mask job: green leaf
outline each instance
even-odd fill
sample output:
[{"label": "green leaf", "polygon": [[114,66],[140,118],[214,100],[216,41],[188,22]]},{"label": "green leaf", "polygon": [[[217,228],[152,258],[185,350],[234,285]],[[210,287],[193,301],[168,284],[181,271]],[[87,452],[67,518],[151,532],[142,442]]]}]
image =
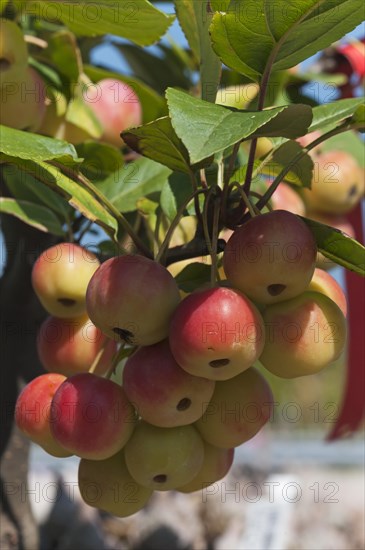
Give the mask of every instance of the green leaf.
[{"label": "green leaf", "polygon": [[211,266],[203,263],[195,262],[188,265],[177,275],[175,279],[177,283],[179,288],[184,292],[188,293],[192,292],[206,283],[210,281]]},{"label": "green leaf", "polygon": [[189,155],[183,143],[177,136],[173,128],[169,117],[163,117],[144,126],[127,130],[121,134],[126,144],[134,150],[146,157],[162,164],[173,170],[189,173],[191,173]]},{"label": "green leaf", "polygon": [[67,202],[87,218],[101,226],[114,240],[118,230],[118,224],[116,220],[110,213],[90,191],[80,184],[61,172],[60,169],[45,162],[36,162],[20,159],[15,159],[15,164],[23,171],[49,187],[65,198]]},{"label": "green leaf", "polygon": [[105,181],[98,185],[98,189],[102,191],[109,200],[122,212],[130,212],[136,210],[137,201],[150,194],[161,190],[171,172],[168,168],[158,163],[148,159],[143,158],[125,165],[115,173],[110,175]]},{"label": "green leaf", "polygon": [[81,57],[74,34],[66,30],[61,30],[61,31],[54,33],[49,37],[48,42],[47,53],[59,72],[70,82],[74,84],[78,82],[80,74],[82,71],[82,62]]},{"label": "green leaf", "polygon": [[208,11],[208,3],[194,0],[174,0],[178,19],[190,46],[198,62],[200,71],[200,80],[202,93],[201,98],[207,101],[215,102],[221,71],[221,62],[212,48],[209,32],[209,27],[211,23],[213,14]]},{"label": "green leaf", "polygon": [[345,118],[352,117],[356,112],[358,108],[364,102],[364,98],[353,98],[349,99],[336,100],[335,102],[317,106],[313,108],[313,120],[308,132],[310,132],[324,128],[327,126],[336,124]]},{"label": "green leaf", "polygon": [[89,65],[85,65],[84,70],[88,77],[95,83],[103,79],[110,78],[114,78],[129,85],[134,91],[138,97],[142,105],[143,113],[143,122],[146,123],[152,121],[161,116],[167,114],[166,100],[156,93],[152,88],[135,78],[130,77]]},{"label": "green leaf", "polygon": [[302,104],[293,104],[288,106],[274,118],[255,131],[250,137],[251,140],[255,137],[283,137],[291,139],[294,139],[307,133],[312,120],[312,109],[310,106]]},{"label": "green leaf", "polygon": [[[273,153],[272,161],[267,164],[263,170],[263,173],[267,173],[271,175],[278,175],[284,167],[290,163],[303,149],[296,141],[288,141],[281,146]],[[310,188],[313,176],[314,164],[312,158],[306,153],[296,164],[292,166],[289,173],[284,177],[284,181],[297,185]],[[269,172],[264,172],[266,168]]]},{"label": "green leaf", "polygon": [[159,40],[166,32],[175,16],[165,14],[153,6],[146,0],[117,0],[100,0],[96,2],[89,0],[80,1],[76,0],[70,0],[66,2],[59,2],[40,0],[27,0],[22,3],[23,12],[41,17],[61,20],[68,28],[78,36],[97,36],[107,34],[111,34],[125,38],[141,46],[150,45]]},{"label": "green leaf", "polygon": [[190,179],[187,175],[178,173],[173,173],[166,182],[161,191],[160,201],[161,209],[170,220],[173,220],[176,216],[179,209],[192,193],[192,187]]},{"label": "green leaf", "polygon": [[[198,63],[201,58],[200,42],[198,24],[194,7],[194,0],[174,0],[175,8],[178,20],[189,45]],[[198,2],[202,9],[205,4]]]},{"label": "green leaf", "polygon": [[0,125],[0,161],[4,154],[6,159],[6,157],[13,157],[37,161],[53,160],[56,159],[70,162],[77,161],[77,154],[74,146],[64,141],[51,138],[15,129]]},{"label": "green leaf", "polygon": [[275,71],[287,69],[296,65],[321,50],[327,47],[361,23],[363,19],[363,7],[362,0],[276,0],[232,0],[224,13],[215,13],[210,30],[213,47],[217,54],[226,65],[253,80],[259,81],[269,67]]},{"label": "green leaf", "polygon": [[60,215],[64,221],[66,220],[69,215],[69,211],[71,208],[63,198],[29,174],[24,173],[16,164],[3,165],[3,174],[5,179],[6,185],[14,198],[34,203],[42,204]]},{"label": "green leaf", "polygon": [[16,200],[16,199],[0,197],[0,214],[9,214],[19,219],[28,225],[34,227],[43,232],[48,232],[60,236],[65,237],[65,233],[59,220],[55,214],[46,207],[23,200]]},{"label": "green leaf", "polygon": [[365,277],[365,247],[360,243],[344,234],[339,230],[334,228],[307,218],[302,218],[314,234],[319,251],[324,255],[334,262],[342,266]]},{"label": "green leaf", "polygon": [[101,181],[107,178],[110,174],[115,172],[123,166],[124,162],[124,158],[120,150],[110,144],[100,143],[91,140],[75,146],[79,157],[85,159],[80,167],[81,172],[89,179],[94,182]]},{"label": "green leaf", "polygon": [[210,0],[210,4],[212,9],[215,11],[221,11],[223,12],[228,10],[231,0]]},{"label": "green leaf", "polygon": [[352,117],[352,122],[363,125],[362,126],[361,131],[364,131],[365,125],[365,105],[361,103],[357,108],[355,112]]},{"label": "green leaf", "polygon": [[182,61],[181,57],[177,55],[173,49],[169,48],[165,48],[161,45],[158,46],[159,54],[155,54],[130,44],[114,44],[116,46],[128,63],[132,70],[134,75],[155,90],[161,95],[163,95],[167,87],[172,86],[188,90],[192,84],[188,74],[186,64]]},{"label": "green leaf", "polygon": [[[311,111],[309,107],[303,106],[284,106],[262,111],[232,111],[231,109],[209,103],[193,97],[183,92],[169,88],[166,93],[172,124],[176,133],[188,150],[191,162],[195,164],[213,154],[220,152],[241,140],[254,136],[267,136],[279,135],[284,136],[303,135],[311,121]],[[268,130],[263,126],[287,109],[291,112],[298,114],[298,121],[293,122],[290,116],[282,115],[277,124],[268,125]],[[288,124],[288,133],[286,128],[284,124]]]}]

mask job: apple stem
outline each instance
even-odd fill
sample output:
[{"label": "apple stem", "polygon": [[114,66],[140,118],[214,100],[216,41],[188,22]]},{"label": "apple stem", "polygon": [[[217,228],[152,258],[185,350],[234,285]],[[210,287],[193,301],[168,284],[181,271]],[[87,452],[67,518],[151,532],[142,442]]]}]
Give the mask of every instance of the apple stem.
[{"label": "apple stem", "polygon": [[[260,200],[263,196],[263,195],[257,192],[251,190],[249,195],[255,197]],[[273,208],[269,202],[268,201],[265,205],[269,212],[273,212]],[[261,213],[259,209],[257,209],[256,204],[252,204],[252,206],[259,212],[257,213]]]},{"label": "apple stem", "polygon": [[210,283],[212,288],[215,286],[218,279],[220,280],[218,269],[218,263],[217,248],[218,244],[219,224],[220,207],[221,203],[219,198],[215,198],[214,203],[213,224],[212,241],[211,260],[212,258],[211,275],[211,279]]},{"label": "apple stem", "polygon": [[124,348],[126,344],[124,341],[120,346],[113,359],[109,368],[103,377],[106,379],[110,379],[113,374],[114,373],[119,362],[123,359],[125,355]]},{"label": "apple stem", "polygon": [[96,374],[97,368],[99,364],[101,357],[103,354],[108,343],[108,340],[106,339],[103,345],[96,356],[88,372],[92,374]]},{"label": "apple stem", "polygon": [[232,152],[227,170],[225,174],[224,183],[226,187],[227,187],[230,181],[230,179],[233,173],[234,167],[239,150],[241,142],[241,140],[235,144]]},{"label": "apple stem", "polygon": [[242,199],[246,206],[252,218],[257,217],[255,216],[260,215],[260,210],[253,204],[252,204],[241,185],[237,182],[233,182],[231,186],[231,189],[237,188],[240,194]]}]

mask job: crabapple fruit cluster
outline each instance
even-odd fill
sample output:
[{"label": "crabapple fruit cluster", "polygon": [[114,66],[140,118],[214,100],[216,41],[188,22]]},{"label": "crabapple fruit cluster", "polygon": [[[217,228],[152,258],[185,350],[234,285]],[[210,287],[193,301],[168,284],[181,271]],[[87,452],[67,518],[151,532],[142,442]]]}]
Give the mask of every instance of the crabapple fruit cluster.
[{"label": "crabapple fruit cluster", "polygon": [[[181,300],[176,281],[166,268],[154,260],[131,254],[111,258],[100,265],[97,258],[79,246],[65,243],[44,252],[35,263],[32,282],[40,301],[51,315],[41,327],[38,338],[39,358],[48,372],[34,380],[23,389],[16,406],[16,420],[20,429],[48,452],[59,457],[73,455],[80,457],[79,486],[84,502],[119,516],[129,515],[144,507],[154,490],[190,492],[201,489],[225,476],[232,465],[235,448],[254,437],[270,419],[273,403],[272,391],[258,364],[280,377],[289,378],[315,373],[336,360],[343,351],[346,338],[346,299],[340,287],[329,274],[315,268],[317,249],[312,233],[298,216],[285,211],[274,211],[256,217],[234,231],[223,252],[223,265],[227,279],[212,287],[201,287]],[[124,353],[122,380],[109,378]]]}]

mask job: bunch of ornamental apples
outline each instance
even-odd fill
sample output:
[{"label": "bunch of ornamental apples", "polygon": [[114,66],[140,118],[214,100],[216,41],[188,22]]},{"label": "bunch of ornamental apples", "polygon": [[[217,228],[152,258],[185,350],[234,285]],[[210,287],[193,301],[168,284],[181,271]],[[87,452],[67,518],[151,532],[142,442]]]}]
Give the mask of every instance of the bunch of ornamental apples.
[{"label": "bunch of ornamental apples", "polygon": [[[315,268],[317,250],[313,235],[301,219],[290,212],[278,210],[255,217],[234,231],[223,252],[223,264],[227,279],[213,286],[199,288],[181,300],[176,281],[166,268],[157,262],[139,255],[123,255],[109,259],[100,266],[96,257],[77,245],[65,243],[44,251],[33,267],[33,286],[41,302],[51,315],[40,328],[38,340],[39,356],[48,373],[38,377],[24,388],[17,401],[16,420],[20,430],[50,453],[59,457],[74,455],[80,456],[79,483],[81,495],[87,503],[118,516],[130,515],[144,506],[154,490],[197,491],[221,479],[230,470],[235,448],[255,436],[270,418],[273,398],[268,382],[254,364],[258,361],[269,371],[280,377],[289,378],[316,373],[336,360],[344,350],[346,335],[346,300],[340,287],[329,274]],[[122,372],[122,380],[112,381],[110,376],[122,349],[130,351]]]}]

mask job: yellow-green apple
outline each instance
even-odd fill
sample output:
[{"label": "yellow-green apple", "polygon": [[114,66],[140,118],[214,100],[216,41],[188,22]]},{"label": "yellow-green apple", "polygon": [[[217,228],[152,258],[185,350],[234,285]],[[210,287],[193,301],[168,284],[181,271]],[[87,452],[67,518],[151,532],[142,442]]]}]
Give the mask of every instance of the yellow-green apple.
[{"label": "yellow-green apple", "polygon": [[125,255],[112,258],[108,260],[100,266],[91,279],[87,289],[87,310],[91,321],[108,336],[120,342],[125,342],[129,344],[146,346],[159,342],[167,337],[170,319],[180,300],[179,290],[173,277],[163,266],[154,261],[139,255]]},{"label": "yellow-green apple", "polygon": [[204,448],[202,440],[196,429],[191,425],[181,426],[170,428],[161,428],[140,421],[125,448],[125,456],[127,467],[131,475],[139,484],[149,488],[163,491],[177,488],[191,481],[201,468],[204,457]]},{"label": "yellow-green apple", "polygon": [[13,21],[4,18],[0,18],[0,25],[1,29],[0,38],[0,84],[1,86],[3,81],[12,82],[18,81],[19,74],[23,74],[28,64],[28,52],[27,45],[24,39],[23,33],[20,27]]},{"label": "yellow-green apple", "polygon": [[62,374],[67,377],[82,372],[87,372],[96,360],[97,362],[95,373],[101,375],[106,373],[116,352],[117,345],[115,341],[109,339],[85,316],[79,318],[65,319],[49,316],[42,324],[38,333],[37,342],[38,355],[43,366],[47,371]]},{"label": "yellow-green apple", "polygon": [[135,412],[132,406],[128,401],[121,386],[111,381],[89,373],[81,373],[66,379],[57,390],[53,398],[51,406],[52,421],[51,428],[54,438],[64,447],[77,456],[93,460],[103,460],[115,454],[124,447],[133,432],[136,420]]},{"label": "yellow-green apple", "polygon": [[285,302],[274,304],[267,307],[263,313],[266,330],[266,342],[260,361],[265,368],[277,376],[284,378],[292,378],[312,374],[318,372],[336,360],[344,350],[346,342],[346,320],[339,306],[323,293],[312,291],[306,291],[300,295]]},{"label": "yellow-green apple", "polygon": [[255,302],[269,304],[289,299],[301,293],[307,288],[314,273],[317,250],[316,243],[313,235],[305,223],[298,216],[283,210],[279,210],[257,216],[235,230],[226,245],[223,256],[223,264],[226,275],[232,286],[242,291]]},{"label": "yellow-green apple", "polygon": [[54,394],[64,381],[65,377],[59,374],[47,373],[37,377],[30,382],[24,387],[17,400],[15,410],[15,421],[18,427],[30,440],[39,445],[47,452],[52,455],[58,457],[66,457],[71,456],[71,452],[65,449],[53,436],[51,430],[52,417],[51,412],[51,404]]},{"label": "yellow-green apple", "polygon": [[251,102],[252,102],[257,95],[259,91],[259,86],[255,83],[251,83],[246,85],[237,84],[225,87],[218,90],[216,98],[216,103],[223,106],[236,108],[237,109],[244,109]]},{"label": "yellow-green apple", "polygon": [[185,493],[190,493],[196,491],[201,490],[223,478],[229,471],[232,465],[234,456],[234,448],[229,449],[219,448],[204,442],[204,460],[201,468],[192,481],[183,486],[178,488],[178,491]]},{"label": "yellow-green apple", "polygon": [[332,150],[319,155],[316,159],[315,169],[310,190],[305,188],[303,191],[305,201],[310,209],[334,215],[346,214],[354,208],[364,195],[364,187],[365,183],[364,172],[357,163],[354,157],[344,151],[336,150]]},{"label": "yellow-green apple", "polygon": [[261,137],[263,138],[258,138],[257,142],[256,147],[255,157],[258,158],[265,157],[273,148],[273,144],[272,142],[269,138],[265,137]]},{"label": "yellow-green apple", "polygon": [[27,130],[34,132],[38,130],[44,117],[46,109],[46,90],[45,85],[40,75],[32,67],[27,67],[17,74],[17,79],[12,81],[6,80],[2,80],[0,91],[0,100],[1,104],[0,115],[0,123],[16,129]]},{"label": "yellow-green apple", "polygon": [[139,414],[147,423],[162,427],[173,427],[192,423],[202,416],[212,396],[215,385],[214,381],[192,375],[184,371],[176,362],[170,350],[168,340],[156,344],[139,348],[127,361],[123,371],[123,387],[129,401],[133,403]]},{"label": "yellow-green apple", "polygon": [[121,451],[109,458],[101,461],[82,459],[79,464],[78,475],[78,483],[81,495],[84,501],[89,505],[105,511],[115,516],[122,517],[126,517],[135,513],[144,507],[152,494],[152,490],[140,485],[133,479],[128,470],[125,463],[124,452]]},{"label": "yellow-green apple", "polygon": [[252,302],[241,293],[233,289],[221,287],[216,287],[194,292],[183,300],[176,309],[171,321],[169,337],[171,351],[179,365],[190,374],[214,380],[225,380],[233,377],[251,366],[261,353],[264,345],[265,336],[262,317]]},{"label": "yellow-green apple", "polygon": [[238,446],[252,438],[266,423],[270,417],[272,409],[273,398],[271,390],[265,379],[256,368],[252,367],[237,376],[229,380],[217,382],[213,396],[205,412],[195,425],[206,442],[216,447],[228,449]]},{"label": "yellow-green apple", "polygon": [[43,306],[51,315],[62,318],[69,318],[83,316],[86,311],[86,292],[89,281],[100,264],[96,256],[86,249],[73,243],[61,243],[45,250],[39,257],[35,263],[32,272],[32,283],[34,290]]},{"label": "yellow-green apple", "polygon": [[101,80],[95,85],[97,92],[94,97],[87,97],[88,104],[101,123],[104,129],[103,133],[100,139],[118,147],[123,146],[123,141],[120,136],[120,133],[130,127],[142,124],[142,107],[137,95],[132,88],[123,82],[116,79],[109,78]]},{"label": "yellow-green apple", "polygon": [[45,115],[42,123],[38,131],[38,133],[58,139],[66,141],[75,145],[79,144],[87,140],[92,139],[92,135],[82,128],[65,119],[65,114],[61,115],[57,113],[56,99],[47,105]]},{"label": "yellow-green apple", "polygon": [[[335,229],[337,229],[351,238],[355,238],[355,231],[351,223],[346,217],[326,214],[315,211],[310,211],[305,215],[309,218],[319,222],[320,223],[333,227]],[[316,263],[317,267],[324,269],[330,269],[336,266],[336,263],[322,254],[319,250],[318,250]]]},{"label": "yellow-green apple", "polygon": [[319,292],[324,294],[333,300],[339,307],[343,313],[346,318],[347,315],[347,301],[346,296],[343,290],[339,284],[334,278],[334,277],[324,270],[317,268],[316,267],[313,277],[309,286],[308,290]]}]

